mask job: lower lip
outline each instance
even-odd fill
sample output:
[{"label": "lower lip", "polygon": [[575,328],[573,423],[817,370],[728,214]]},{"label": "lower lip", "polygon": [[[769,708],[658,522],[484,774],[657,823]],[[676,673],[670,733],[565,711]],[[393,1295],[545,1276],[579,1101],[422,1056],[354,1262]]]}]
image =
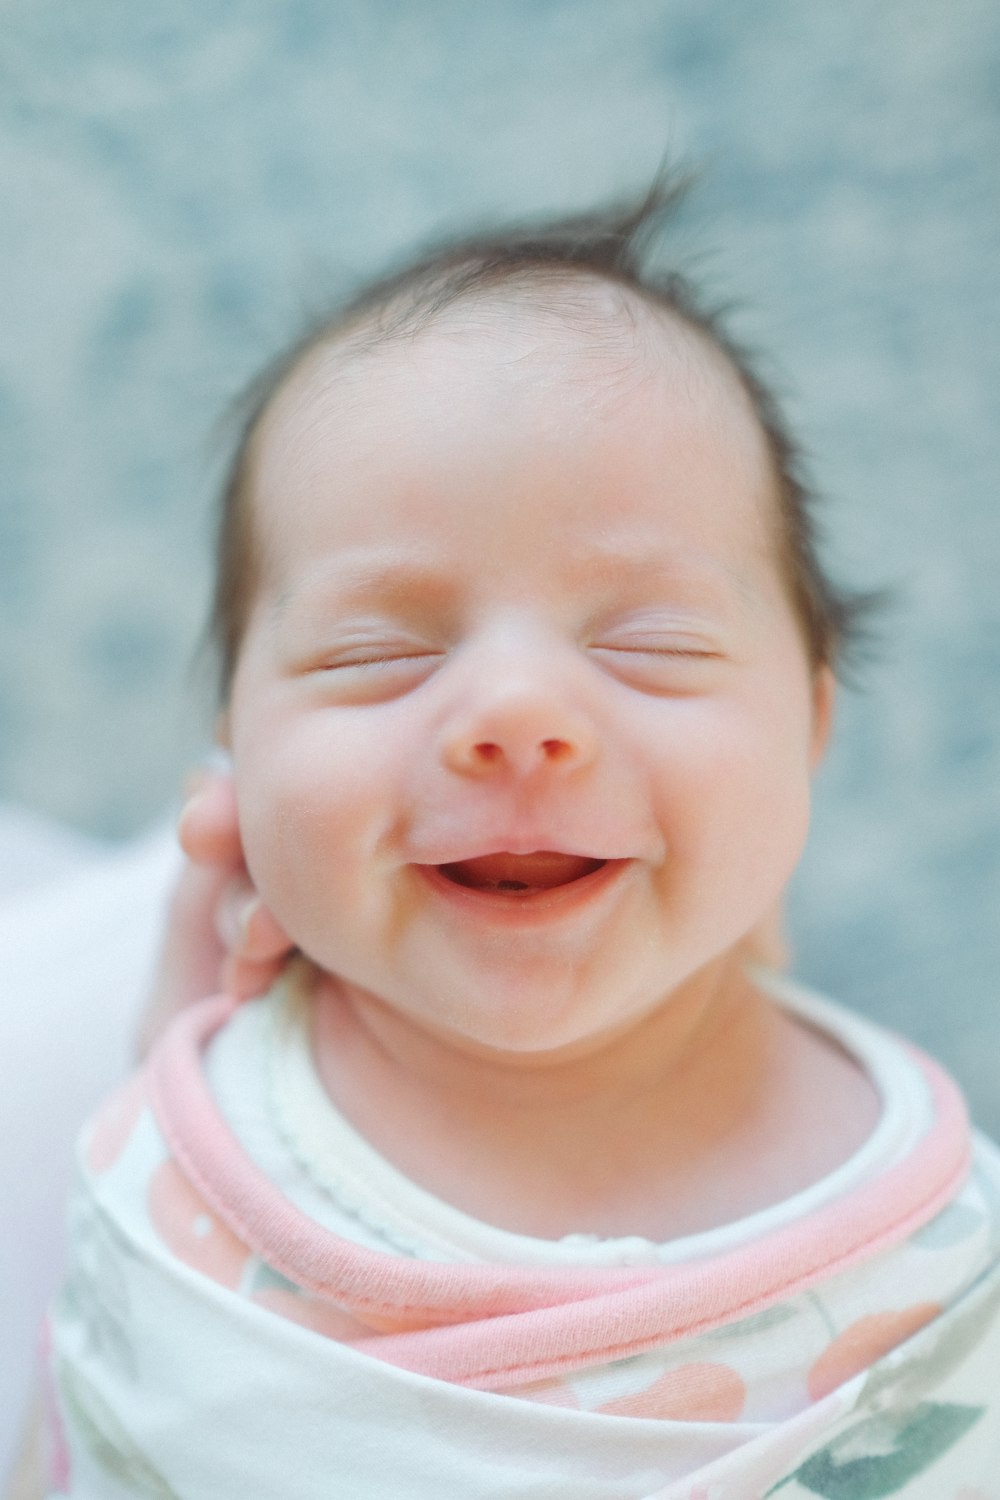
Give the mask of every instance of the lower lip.
[{"label": "lower lip", "polygon": [[626,859],[607,860],[595,871],[563,885],[522,892],[505,892],[462,885],[444,876],[436,866],[422,865],[413,866],[436,893],[445,897],[454,907],[471,915],[516,925],[540,923],[578,911],[594,902],[618,880],[631,861]]}]

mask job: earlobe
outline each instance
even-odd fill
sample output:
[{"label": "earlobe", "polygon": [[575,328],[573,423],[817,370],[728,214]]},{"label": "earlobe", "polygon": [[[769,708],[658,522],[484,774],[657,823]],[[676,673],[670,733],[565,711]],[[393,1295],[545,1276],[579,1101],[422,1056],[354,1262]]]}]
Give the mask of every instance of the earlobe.
[{"label": "earlobe", "polygon": [[810,767],[814,770],[818,767],[826,751],[833,728],[836,693],[836,681],[831,668],[824,663],[815,671],[813,685],[813,701],[812,734],[810,752]]}]

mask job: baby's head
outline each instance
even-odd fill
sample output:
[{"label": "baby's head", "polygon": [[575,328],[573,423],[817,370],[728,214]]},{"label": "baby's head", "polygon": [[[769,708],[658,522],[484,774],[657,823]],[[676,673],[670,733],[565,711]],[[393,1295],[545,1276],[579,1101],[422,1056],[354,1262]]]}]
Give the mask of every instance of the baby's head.
[{"label": "baby's head", "polygon": [[812,514],[814,500],[801,474],[797,446],[771,390],[750,356],[729,333],[722,315],[708,306],[689,277],[672,270],[658,272],[647,264],[649,242],[686,188],[680,184],[659,186],[639,203],[620,209],[455,240],[371,283],[304,334],[263,369],[247,390],[243,427],[223,493],[211,627],[219,666],[221,700],[226,701],[257,579],[252,500],[258,435],[262,420],[285,385],[309,358],[339,347],[345,365],[353,353],[372,355],[404,344],[448,315],[453,328],[464,316],[470,331],[486,310],[537,319],[539,336],[561,324],[593,340],[595,358],[609,338],[627,353],[629,335],[637,337],[641,323],[716,359],[752,408],[763,435],[772,472],[776,553],[814,665],[836,666],[857,632],[866,601],[837,587],[827,575],[817,551]]},{"label": "baby's head", "polygon": [[630,1024],[683,986],[737,967],[748,935],[779,897],[805,841],[811,773],[827,732],[832,668],[851,624],[851,602],[829,584],[818,560],[793,448],[766,387],[683,281],[644,272],[641,251],[663,202],[639,210],[454,245],[373,286],[293,350],[263,381],[226,491],[214,623],[223,666],[225,735],[232,749],[247,862],[263,897],[298,946],[323,969],[429,1032],[493,1050],[556,1053]]}]

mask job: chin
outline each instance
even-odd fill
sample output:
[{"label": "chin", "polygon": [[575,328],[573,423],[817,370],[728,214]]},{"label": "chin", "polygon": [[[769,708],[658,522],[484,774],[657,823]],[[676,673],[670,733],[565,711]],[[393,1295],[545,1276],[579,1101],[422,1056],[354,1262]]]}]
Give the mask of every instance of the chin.
[{"label": "chin", "polygon": [[554,1011],[551,994],[539,994],[534,1005],[527,1004],[522,989],[513,1004],[498,1003],[492,1008],[455,1014],[442,1021],[439,1028],[429,1023],[441,1036],[469,1049],[527,1059],[555,1054],[570,1054],[588,1050],[629,1023],[626,1018],[598,1016],[584,1010],[578,1001],[560,1013]]}]

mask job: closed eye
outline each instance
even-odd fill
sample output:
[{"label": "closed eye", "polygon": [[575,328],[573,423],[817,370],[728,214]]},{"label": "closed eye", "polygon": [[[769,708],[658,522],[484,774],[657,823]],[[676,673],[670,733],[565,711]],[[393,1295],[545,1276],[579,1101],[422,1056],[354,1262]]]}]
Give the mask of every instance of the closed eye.
[{"label": "closed eye", "polygon": [[589,649],[601,666],[626,683],[642,691],[667,694],[696,693],[707,687],[724,658],[722,653],[702,644],[666,640],[658,642],[595,643]]},{"label": "closed eye", "polygon": [[335,657],[318,663],[312,670],[331,671],[342,671],[354,668],[372,668],[377,669],[436,660],[443,654],[438,652],[408,651],[376,652],[347,656]]},{"label": "closed eye", "polygon": [[675,644],[654,645],[650,644],[609,644],[607,645],[595,645],[591,649],[597,651],[615,652],[630,655],[677,657],[699,660],[719,658],[720,654],[705,647],[684,646]]},{"label": "closed eye", "polygon": [[430,676],[444,657],[444,652],[400,645],[389,647],[378,646],[352,648],[323,655],[306,665],[304,675],[316,684],[325,701],[348,704],[376,703],[401,696],[417,687]]}]

